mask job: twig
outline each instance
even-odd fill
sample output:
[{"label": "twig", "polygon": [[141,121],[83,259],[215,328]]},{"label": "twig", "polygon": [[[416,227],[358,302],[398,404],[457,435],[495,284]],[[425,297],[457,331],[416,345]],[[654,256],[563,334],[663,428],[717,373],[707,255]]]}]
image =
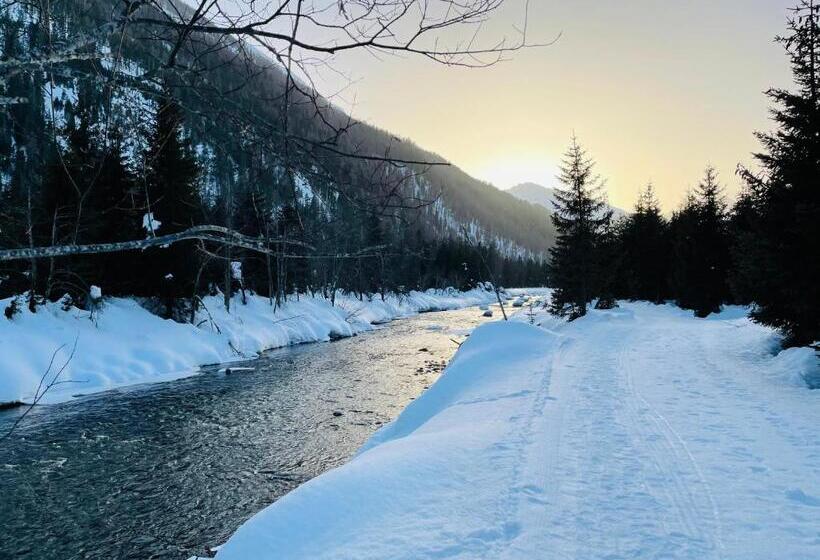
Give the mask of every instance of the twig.
[{"label": "twig", "polygon": [[51,380],[44,386],[54,364],[57,355],[67,344],[60,345],[52,354],[48,367],[39,382],[35,393],[35,397],[27,410],[17,418],[10,428],[4,435],[0,436],[0,442],[10,437],[13,432],[28,414],[42,399],[51,388],[56,385],[65,383],[78,382],[69,380],[65,381],[59,381],[60,376],[72,360],[76,352],[79,336],[79,332],[74,341],[71,352],[66,360]]}]

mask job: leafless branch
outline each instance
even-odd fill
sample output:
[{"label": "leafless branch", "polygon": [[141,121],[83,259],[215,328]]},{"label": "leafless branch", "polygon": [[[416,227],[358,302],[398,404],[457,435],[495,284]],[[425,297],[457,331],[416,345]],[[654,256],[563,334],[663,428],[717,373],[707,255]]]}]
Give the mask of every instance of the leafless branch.
[{"label": "leafless branch", "polygon": [[69,355],[62,365],[49,380],[49,376],[51,373],[57,356],[66,346],[65,344],[61,345],[53,352],[46,370],[39,382],[32,401],[27,409],[19,416],[6,433],[0,436],[0,443],[11,436],[14,431],[34,407],[43,399],[50,389],[59,384],[78,381],[68,381],[60,380],[60,377],[73,359],[76,352],[79,337],[79,333],[74,341],[72,348]]}]

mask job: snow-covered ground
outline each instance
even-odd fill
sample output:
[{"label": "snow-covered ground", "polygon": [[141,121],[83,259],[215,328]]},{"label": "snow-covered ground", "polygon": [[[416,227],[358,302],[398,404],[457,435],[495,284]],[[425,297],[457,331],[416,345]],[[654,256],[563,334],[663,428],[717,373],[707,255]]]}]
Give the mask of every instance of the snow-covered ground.
[{"label": "snow-covered ground", "polygon": [[[197,373],[198,366],[249,358],[266,349],[353,335],[370,329],[376,324],[425,311],[452,309],[495,302],[496,296],[492,291],[476,289],[468,292],[450,290],[415,292],[401,296],[389,294],[383,302],[379,296],[362,302],[350,295],[338,295],[335,306],[323,298],[304,297],[289,302],[274,314],[266,298],[250,295],[245,306],[238,296],[233,300],[231,313],[226,313],[221,296],[205,297],[205,309],[197,315],[196,326],[161,319],[145,310],[133,299],[108,298],[94,314],[74,308],[64,312],[60,304],[46,304],[33,315],[25,307],[10,321],[0,315],[0,402],[33,401],[46,371],[46,383],[59,376],[40,403],[62,402],[78,394],[87,394],[132,384],[168,380]],[[0,299],[0,309],[5,309],[11,302]]]},{"label": "snow-covered ground", "polygon": [[738,307],[702,321],[674,307],[635,303],[610,311],[596,311],[568,325],[538,314],[532,326],[526,308],[512,321],[481,325],[461,348],[439,381],[404,410],[397,420],[377,432],[352,461],[301,486],[246,522],[219,551],[217,560],[504,558],[516,559],[717,558],[743,559],[820,558],[820,391],[810,391],[799,377],[817,373],[817,359],[808,348],[773,355],[777,337],[769,330],[749,322]]}]

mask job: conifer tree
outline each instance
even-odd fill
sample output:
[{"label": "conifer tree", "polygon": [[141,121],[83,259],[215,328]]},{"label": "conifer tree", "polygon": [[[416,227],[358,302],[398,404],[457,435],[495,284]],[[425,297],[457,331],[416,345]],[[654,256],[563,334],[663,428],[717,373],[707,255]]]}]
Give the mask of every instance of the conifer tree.
[{"label": "conifer tree", "polygon": [[596,266],[595,283],[597,301],[595,305],[595,309],[611,309],[617,307],[616,295],[618,290],[618,283],[621,276],[621,270],[623,265],[619,245],[619,226],[610,219],[601,229],[597,238],[595,254],[596,258]]},{"label": "conifer tree", "polygon": [[[291,259],[295,262],[288,262],[290,259],[280,258],[277,261],[277,301],[281,304],[289,293],[297,292],[305,283],[305,259]],[[282,240],[299,241],[304,241],[304,227],[297,208],[295,204],[285,203],[278,209],[276,222],[278,235]],[[291,246],[284,243],[280,248],[281,253],[297,254],[300,250],[297,245]]]},{"label": "conifer tree", "polygon": [[630,299],[645,300],[659,303],[667,297],[668,291],[669,256],[671,250],[668,229],[668,224],[662,215],[651,182],[639,196],[633,212],[625,221],[620,231],[622,260],[623,288]]},{"label": "conifer tree", "polygon": [[[158,104],[153,131],[150,136],[148,149],[145,155],[145,210],[153,215],[153,222],[160,224],[158,233],[170,233],[184,230],[201,222],[203,215],[203,210],[199,187],[200,171],[188,141],[182,134],[183,113],[170,92],[166,91]],[[165,248],[146,251],[148,273],[152,277],[148,283],[149,295],[161,293],[164,305],[163,316],[177,318],[189,316],[180,308],[181,298],[190,298],[193,294],[199,260],[192,242],[180,242]]]},{"label": "conifer tree", "polygon": [[678,305],[684,308],[694,310],[696,316],[705,317],[711,313],[720,311],[720,307],[728,298],[727,276],[729,264],[729,245],[725,204],[714,168],[708,167],[702,180],[694,194],[689,196],[682,210],[674,215],[672,225],[674,254],[672,280],[673,288]]},{"label": "conifer tree", "polygon": [[[380,254],[380,250],[373,250],[359,262],[360,289],[372,294],[384,289],[385,279],[383,259],[375,255]],[[372,213],[365,216],[362,226],[361,243],[362,248],[381,246],[385,242],[381,221],[378,215]]]},{"label": "conifer tree", "polygon": [[754,195],[750,189],[745,188],[740,193],[729,214],[728,225],[731,263],[728,276],[728,281],[732,301],[737,304],[746,305],[752,304],[755,291],[754,283],[757,272],[754,268],[754,260],[749,258],[750,254],[757,250],[757,227],[759,216]]},{"label": "conifer tree", "polygon": [[[121,132],[115,130],[111,135],[108,145],[99,150],[99,170],[95,179],[96,185],[85,214],[87,226],[84,236],[85,243],[104,243],[135,240],[145,236],[142,226],[142,213],[137,197],[135,177],[126,160]],[[133,252],[122,252],[97,255],[89,260],[88,283],[101,286],[105,293],[113,295],[129,295],[134,293],[140,277],[143,273],[138,266],[138,262]]]},{"label": "conifer tree", "polygon": [[696,276],[698,249],[698,213],[697,204],[693,193],[689,192],[682,206],[673,213],[670,223],[670,234],[672,250],[669,281],[671,293],[677,305],[685,309],[693,309],[696,304],[696,288],[692,279]]},{"label": "conifer tree", "polygon": [[741,239],[738,252],[740,271],[744,276],[743,285],[749,288],[749,296],[756,303],[751,317],[761,323],[781,329],[787,336],[787,344],[805,344],[820,340],[820,254],[818,245],[820,238],[820,83],[820,4],[815,0],[801,0],[789,21],[789,35],[777,39],[788,51],[797,92],[771,88],[767,94],[777,107],[771,112],[778,128],[774,133],[758,133],[764,151],[755,155],[764,172],[759,177],[748,171],[742,172],[751,192],[755,216],[751,234]]},{"label": "conifer tree", "polygon": [[556,190],[554,208],[551,218],[557,233],[556,245],[550,249],[550,275],[553,292],[550,307],[552,313],[559,316],[567,316],[572,320],[586,314],[587,304],[599,295],[598,290],[601,285],[602,273],[597,252],[602,233],[609,226],[612,214],[601,193],[603,182],[594,172],[594,162],[573,136],[570,146],[564,157],[559,178],[562,186]]},{"label": "conifer tree", "polygon": [[[257,182],[239,193],[237,207],[241,209],[235,218],[234,227],[240,232],[251,237],[262,237],[267,238],[274,237],[274,207],[270,188],[262,188]],[[245,255],[243,261],[243,277],[246,284],[249,288],[271,299],[275,295],[272,257],[267,254],[263,255],[250,253]]]},{"label": "conifer tree", "polygon": [[[85,227],[92,222],[85,213],[87,199],[95,185],[99,169],[99,156],[93,133],[93,114],[82,95],[81,101],[76,108],[71,106],[66,111],[69,116],[64,127],[60,128],[53,124],[65,141],[64,148],[58,141],[48,146],[47,158],[40,195],[44,216],[36,231],[38,243],[42,245],[64,245],[84,242]],[[58,259],[49,259],[42,293],[48,298],[54,299],[69,293],[77,302],[88,289],[89,258],[70,257]]]}]

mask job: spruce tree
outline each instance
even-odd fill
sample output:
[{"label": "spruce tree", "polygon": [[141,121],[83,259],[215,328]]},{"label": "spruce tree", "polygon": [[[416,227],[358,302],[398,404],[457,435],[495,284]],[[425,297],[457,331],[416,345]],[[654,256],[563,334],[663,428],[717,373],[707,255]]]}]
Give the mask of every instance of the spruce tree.
[{"label": "spruce tree", "polygon": [[[44,211],[44,219],[37,230],[38,245],[64,245],[85,242],[85,226],[91,222],[85,212],[93,188],[96,183],[99,170],[99,157],[92,130],[93,118],[88,106],[83,104],[76,108],[74,118],[67,119],[67,124],[61,132],[65,139],[65,149],[57,142],[48,149],[48,159],[41,188],[41,200]],[[68,294],[79,302],[88,289],[89,260],[81,257],[70,257],[58,259],[49,259],[44,294],[47,298],[54,299]]]},{"label": "spruce tree", "polygon": [[596,258],[595,281],[597,301],[595,305],[595,309],[610,309],[618,307],[616,298],[622,265],[622,256],[620,252],[618,231],[620,226],[610,220],[602,227],[597,239],[595,253]]},{"label": "spruce tree", "polygon": [[[140,239],[146,235],[142,227],[142,211],[138,204],[136,179],[126,160],[121,132],[114,130],[108,143],[98,151],[100,160],[94,190],[85,213],[86,226],[83,238],[87,243],[107,243]],[[134,293],[141,273],[135,253],[130,251],[102,254],[89,258],[88,283],[102,286],[103,292],[113,295],[129,295]]]},{"label": "spruce tree", "polygon": [[699,268],[697,262],[699,249],[698,230],[698,209],[694,194],[690,192],[681,207],[673,213],[670,223],[670,233],[672,252],[670,268],[670,285],[671,293],[677,305],[685,309],[692,309],[697,305],[696,298],[698,288],[693,281]]},{"label": "spruce tree", "polygon": [[692,309],[697,317],[705,317],[711,313],[719,311],[721,306],[728,298],[727,274],[730,263],[726,208],[714,168],[708,167],[702,180],[694,194],[689,197],[682,210],[674,216],[671,228],[673,233],[673,261],[672,284],[678,305],[686,309]]},{"label": "spruce tree", "polygon": [[622,261],[623,288],[630,299],[651,301],[657,303],[661,302],[667,297],[668,291],[669,255],[671,250],[667,223],[662,214],[651,182],[640,195],[633,212],[624,222],[620,232]]},{"label": "spruce tree", "polygon": [[[263,189],[257,184],[252,184],[237,195],[237,207],[242,210],[237,213],[234,222],[234,229],[250,237],[275,237],[273,218],[273,204],[269,189]],[[275,296],[273,282],[273,265],[270,255],[250,252],[244,255],[242,262],[243,280],[248,288],[267,297]],[[223,206],[217,205],[218,209]]]},{"label": "spruce tree", "polygon": [[[278,277],[277,285],[280,303],[289,294],[297,292],[306,285],[306,259],[295,259],[279,258],[277,263]],[[299,242],[304,242],[304,230],[303,223],[296,205],[291,203],[286,203],[278,208],[276,219],[277,233],[280,239]],[[282,244],[280,251],[285,254],[300,254],[303,249],[298,245]]]},{"label": "spruce tree", "polygon": [[732,300],[735,304],[748,305],[752,304],[756,288],[754,284],[758,272],[755,268],[754,260],[748,257],[757,250],[757,226],[759,219],[759,215],[754,196],[750,189],[745,188],[740,193],[729,214],[728,225],[730,244],[731,265],[729,270],[728,279]]},{"label": "spruce tree", "polygon": [[752,209],[755,213],[750,233],[740,240],[737,254],[742,281],[755,305],[751,316],[757,321],[782,330],[787,336],[786,344],[806,344],[820,340],[820,253],[817,246],[820,235],[820,80],[820,5],[816,0],[803,0],[797,5],[788,23],[789,35],[777,39],[787,49],[797,90],[771,89],[766,93],[776,106],[772,113],[778,128],[775,132],[758,134],[764,150],[755,156],[763,171],[759,176],[744,170],[743,175],[751,192]]},{"label": "spruce tree", "polygon": [[557,316],[567,316],[572,320],[586,314],[587,305],[597,296],[603,275],[598,257],[598,249],[602,234],[610,224],[612,213],[602,195],[601,191],[603,184],[599,176],[594,173],[594,162],[573,136],[570,146],[564,157],[559,178],[562,186],[556,189],[554,207],[551,218],[557,233],[556,245],[550,249],[550,280],[554,290],[551,298],[550,311]]},{"label": "spruce tree", "polygon": [[[145,212],[151,212],[156,223],[160,224],[158,232],[162,234],[182,231],[202,222],[203,210],[199,187],[200,170],[188,141],[183,134],[183,112],[170,92],[166,91],[158,105],[154,125],[145,159]],[[199,264],[195,246],[192,242],[180,242],[167,247],[145,251],[148,295],[162,294],[164,316],[177,319],[190,316],[182,305],[183,299],[192,297]]]}]

